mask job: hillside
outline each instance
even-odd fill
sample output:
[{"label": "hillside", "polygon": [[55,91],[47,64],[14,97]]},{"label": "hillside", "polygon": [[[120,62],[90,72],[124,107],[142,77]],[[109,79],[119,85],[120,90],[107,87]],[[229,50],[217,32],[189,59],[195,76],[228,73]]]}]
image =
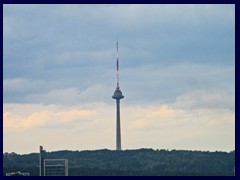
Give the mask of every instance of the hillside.
[{"label": "hillside", "polygon": [[[175,150],[170,151],[166,150],[159,150],[145,149],[131,150],[115,151],[104,149],[103,150],[85,151],[70,151],[66,150],[46,153],[46,158],[66,158],[69,162],[69,176],[95,176],[99,175],[112,176],[149,176],[216,176],[232,176],[234,172],[235,158],[235,150],[229,153],[225,152],[209,152],[197,151]],[[25,171],[30,172],[30,175],[35,176],[39,176],[39,160],[38,153],[34,153],[23,155],[12,153],[3,153],[3,173],[17,171]]]}]

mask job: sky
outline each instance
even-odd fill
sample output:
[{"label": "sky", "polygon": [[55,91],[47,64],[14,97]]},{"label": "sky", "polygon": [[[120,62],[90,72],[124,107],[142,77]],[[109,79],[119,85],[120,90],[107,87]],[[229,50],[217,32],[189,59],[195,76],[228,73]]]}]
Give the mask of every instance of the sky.
[{"label": "sky", "polygon": [[125,98],[121,100],[121,121],[122,149],[152,148],[157,149],[176,149],[210,151],[231,151],[235,149],[235,5],[226,4],[222,5],[216,4],[191,4],[127,5],[83,5],[24,5],[4,4],[3,9],[3,152],[13,152],[24,154],[38,151],[41,144],[47,151],[70,150],[116,149],[116,102],[111,97],[116,87],[116,40],[119,44],[120,87]]}]

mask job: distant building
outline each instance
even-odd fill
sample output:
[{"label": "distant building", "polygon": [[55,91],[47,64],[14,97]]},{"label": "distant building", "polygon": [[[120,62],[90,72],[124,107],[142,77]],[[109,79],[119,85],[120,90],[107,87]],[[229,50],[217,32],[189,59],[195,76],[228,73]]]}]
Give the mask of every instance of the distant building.
[{"label": "distant building", "polygon": [[68,176],[68,160],[66,159],[44,159],[44,176]]},{"label": "distant building", "polygon": [[40,147],[39,160],[39,175],[42,176],[68,176],[68,160],[66,159],[46,159],[45,152],[46,154],[46,152],[41,145]]},{"label": "distant building", "polygon": [[42,146],[40,146],[39,161],[39,176],[43,176],[44,174],[44,159],[45,149],[44,151]]},{"label": "distant building", "polygon": [[22,172],[18,171],[16,172],[6,173],[6,176],[28,176],[31,175],[27,172]]}]

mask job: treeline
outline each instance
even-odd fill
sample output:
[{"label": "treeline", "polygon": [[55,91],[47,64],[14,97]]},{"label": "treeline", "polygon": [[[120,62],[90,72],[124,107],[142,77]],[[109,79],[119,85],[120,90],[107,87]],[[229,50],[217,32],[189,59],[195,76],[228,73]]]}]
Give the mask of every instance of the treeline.
[{"label": "treeline", "polygon": [[[45,156],[46,158],[59,159],[59,158],[68,159],[69,167],[69,176],[230,176],[234,175],[235,157],[235,150],[229,153],[225,152],[188,151],[184,150],[161,150],[145,149],[131,150],[115,151],[104,149],[103,150],[85,151],[68,151],[68,150],[52,152],[46,152]],[[4,153],[3,156],[3,176],[8,172],[14,172],[18,171],[25,172],[29,172],[31,176],[39,176],[39,153],[34,153],[23,155],[12,153]]]}]

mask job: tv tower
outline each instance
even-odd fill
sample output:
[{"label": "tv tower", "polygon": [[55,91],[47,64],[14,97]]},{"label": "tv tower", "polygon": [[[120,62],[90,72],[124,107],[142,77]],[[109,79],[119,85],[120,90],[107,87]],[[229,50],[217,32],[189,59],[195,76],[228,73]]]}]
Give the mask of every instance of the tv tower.
[{"label": "tv tower", "polygon": [[118,49],[118,41],[116,42],[117,54],[117,60],[116,64],[117,70],[117,86],[115,92],[114,90],[114,95],[111,97],[114,99],[116,99],[116,150],[121,150],[121,136],[120,119],[120,99],[124,98],[120,89],[119,82],[119,66]]}]

